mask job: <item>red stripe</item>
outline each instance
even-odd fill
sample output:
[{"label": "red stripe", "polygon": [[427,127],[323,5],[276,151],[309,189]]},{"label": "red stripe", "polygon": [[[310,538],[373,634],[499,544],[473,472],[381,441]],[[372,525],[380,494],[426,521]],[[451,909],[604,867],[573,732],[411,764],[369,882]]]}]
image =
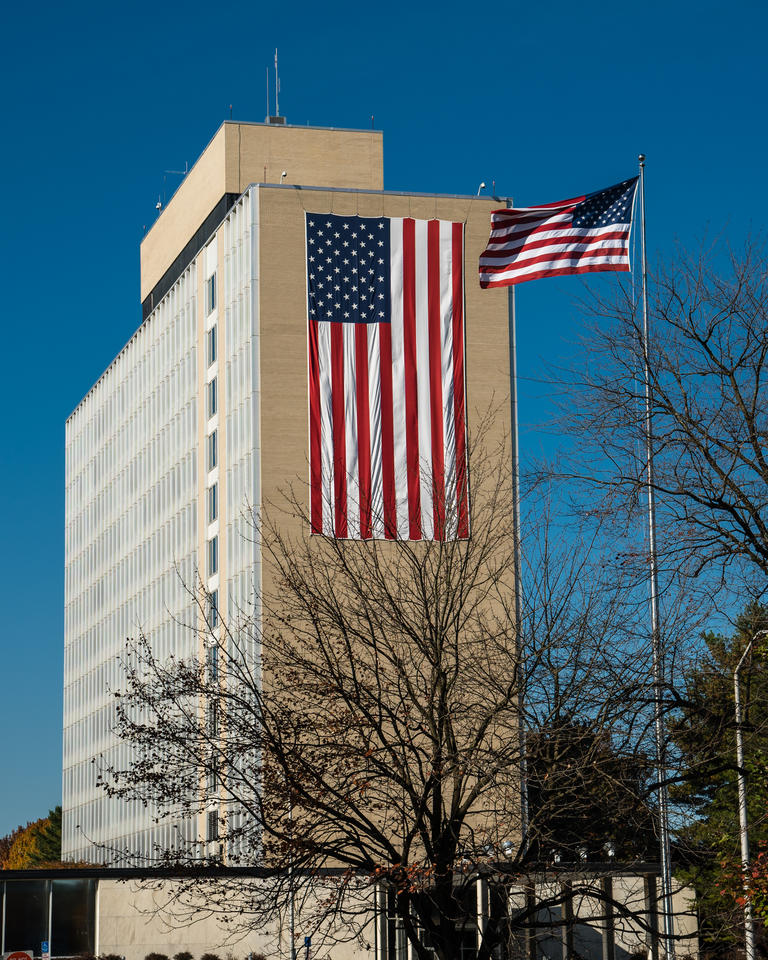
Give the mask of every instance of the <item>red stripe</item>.
[{"label": "red stripe", "polygon": [[461,223],[452,223],[452,291],[453,313],[453,361],[456,464],[457,504],[457,537],[466,539],[469,535],[468,512],[468,474],[466,460],[464,366],[463,276],[463,227]]},{"label": "red stripe", "polygon": [[493,241],[489,241],[489,245],[481,256],[499,258],[512,256],[515,252],[525,249],[537,249],[561,243],[567,243],[587,245],[609,240],[624,240],[628,237],[630,230],[629,225],[623,229],[607,231],[595,234],[579,234],[571,232],[571,229],[560,232],[556,236],[537,239],[533,239],[529,236],[512,242],[495,244]]},{"label": "red stripe", "polygon": [[347,538],[347,513],[346,458],[344,396],[344,358],[343,323],[331,323],[332,420],[333,419],[334,484],[335,520],[334,524],[335,536],[339,538]]},{"label": "red stripe", "polygon": [[380,393],[382,480],[385,539],[397,539],[396,505],[395,496],[393,420],[392,367],[391,328],[390,323],[381,323],[379,327],[379,354],[381,394]]},{"label": "red stripe", "polygon": [[309,412],[310,446],[310,505],[311,533],[322,534],[322,482],[320,393],[319,372],[318,331],[317,321],[309,319],[309,398],[310,408]]},{"label": "red stripe", "polygon": [[585,273],[614,271],[619,272],[629,272],[629,263],[617,263],[615,264],[603,264],[585,265],[574,267],[562,267],[542,270],[534,273],[510,277],[504,280],[490,281],[480,278],[480,286],[484,288],[499,287],[512,285],[543,277],[568,275]]},{"label": "red stripe", "polygon": [[406,452],[408,489],[409,539],[421,540],[421,520],[418,417],[416,323],[415,232],[415,220],[406,217],[403,221],[403,307],[406,431]]},{"label": "red stripe", "polygon": [[368,362],[368,325],[364,323],[355,323],[357,410],[358,449],[360,532],[361,539],[370,539],[372,535],[371,524],[371,473]]},{"label": "red stripe", "polygon": [[442,381],[441,355],[440,264],[440,223],[436,220],[429,220],[427,227],[428,250],[427,255],[429,367],[432,466],[433,522],[434,539],[445,539],[445,491]]}]

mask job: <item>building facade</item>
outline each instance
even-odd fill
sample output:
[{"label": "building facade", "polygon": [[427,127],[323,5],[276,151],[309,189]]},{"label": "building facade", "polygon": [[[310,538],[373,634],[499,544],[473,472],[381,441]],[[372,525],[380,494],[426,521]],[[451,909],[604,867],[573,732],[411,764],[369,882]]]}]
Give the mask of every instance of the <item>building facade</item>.
[{"label": "building facade", "polygon": [[466,379],[469,415],[495,404],[499,411],[493,427],[500,437],[509,430],[509,406],[498,403],[509,394],[507,291],[482,291],[472,280],[487,234],[492,198],[399,194],[384,191],[381,133],[257,124],[224,123],[141,244],[142,325],[66,421],[66,583],[64,701],[63,858],[105,864],[116,850],[129,850],[151,862],[153,850],[170,845],[174,830],[181,830],[186,840],[208,841],[206,822],[152,823],[152,810],[107,797],[98,787],[95,759],[125,767],[129,749],[112,735],[114,699],[123,679],[119,660],[128,637],[147,635],[158,658],[201,654],[194,590],[201,587],[213,597],[213,608],[230,618],[254,606],[269,587],[247,518],[298,479],[306,484],[308,455],[307,300],[305,268],[305,213],[458,221],[464,224]]}]

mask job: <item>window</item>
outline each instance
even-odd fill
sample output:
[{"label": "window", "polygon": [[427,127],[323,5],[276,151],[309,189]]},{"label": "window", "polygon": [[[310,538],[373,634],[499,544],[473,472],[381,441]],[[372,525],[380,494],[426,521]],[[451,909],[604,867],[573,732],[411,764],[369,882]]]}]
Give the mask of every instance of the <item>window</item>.
[{"label": "window", "polygon": [[211,756],[211,766],[208,771],[208,789],[209,793],[215,793],[218,783],[218,775],[216,767],[216,758]]},{"label": "window", "polygon": [[207,822],[207,835],[208,841],[214,841],[218,839],[218,813],[216,810],[208,811]]},{"label": "window", "polygon": [[207,279],[206,290],[206,296],[207,314],[210,314],[216,307],[216,298],[217,294],[216,287],[216,274],[215,272]]},{"label": "window", "polygon": [[211,576],[218,571],[218,537],[216,535],[208,541],[208,576]]},{"label": "window", "polygon": [[211,737],[218,737],[219,728],[218,719],[219,715],[217,699],[210,698],[208,703],[207,718],[208,732]]},{"label": "window", "polygon": [[207,496],[207,505],[208,523],[215,521],[218,515],[217,506],[217,482],[208,487]]},{"label": "window", "polygon": [[207,334],[207,362],[209,367],[216,361],[217,353],[217,342],[216,338],[217,330],[217,326],[214,324]]},{"label": "window", "polygon": [[[217,626],[219,621],[218,608],[218,590],[212,590],[208,596],[208,624],[212,630]],[[209,668],[213,667],[217,668],[218,660],[218,648],[215,646],[209,649]]]},{"label": "window", "polygon": [[207,440],[208,448],[207,452],[208,470],[214,469],[217,463],[217,431],[213,430],[208,436]]},{"label": "window", "polygon": [[208,416],[209,418],[215,415],[217,407],[217,380],[215,376],[208,384],[207,406],[208,410]]}]

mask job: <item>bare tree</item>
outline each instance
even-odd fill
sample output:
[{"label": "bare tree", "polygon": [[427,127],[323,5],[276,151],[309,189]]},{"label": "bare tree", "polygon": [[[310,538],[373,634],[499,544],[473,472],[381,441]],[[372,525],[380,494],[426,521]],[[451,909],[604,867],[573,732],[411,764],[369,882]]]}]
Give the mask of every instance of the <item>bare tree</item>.
[{"label": "bare tree", "polygon": [[[653,793],[640,759],[647,721],[648,659],[637,629],[637,604],[630,584],[610,565],[596,538],[581,544],[553,536],[544,522],[537,548],[525,550],[530,564],[523,626],[515,626],[511,486],[504,449],[472,448],[472,536],[468,540],[419,543],[357,542],[285,534],[284,515],[255,528],[274,584],[252,608],[213,628],[207,597],[199,593],[201,656],[190,661],[159,662],[147,637],[127,645],[125,690],[117,695],[116,732],[133,746],[135,759],[127,769],[104,766],[101,781],[111,795],[145,802],[161,817],[182,817],[198,822],[214,813],[215,843],[183,842],[157,853],[161,864],[260,867],[259,879],[246,886],[219,870],[217,883],[203,888],[196,877],[179,894],[193,911],[219,911],[255,927],[300,910],[303,930],[318,940],[370,935],[375,896],[420,959],[459,957],[462,937],[474,937],[478,882],[491,892],[480,929],[479,960],[540,921],[542,903],[517,902],[510,891],[525,889],[533,857],[558,844],[564,861],[579,859],[574,844],[552,825],[549,805],[532,806],[527,838],[523,836],[520,782],[525,750],[520,728],[538,727],[562,744],[580,730],[580,755],[558,805],[561,820],[585,814],[581,785],[591,783],[594,803],[638,819],[638,829],[647,829]],[[546,901],[551,906],[580,895],[604,905],[593,913],[647,925],[645,904],[629,906],[582,870],[579,880],[553,885]],[[289,497],[284,507],[295,531],[297,517],[308,530],[302,497]]]},{"label": "bare tree", "polygon": [[[715,247],[694,258],[683,254],[657,270],[648,283],[652,329],[647,351],[651,385],[655,484],[663,530],[658,543],[670,566],[734,585],[736,580],[759,595],[765,590],[768,567],[768,284],[768,261],[762,243],[748,243],[742,252],[726,257]],[[588,335],[589,368],[567,375],[564,419],[571,435],[582,437],[568,466],[555,471],[599,488],[602,504],[630,515],[641,499],[643,484],[644,345],[642,339],[642,316],[630,285],[619,286],[615,299],[593,298],[585,302],[586,311],[595,321]]]}]

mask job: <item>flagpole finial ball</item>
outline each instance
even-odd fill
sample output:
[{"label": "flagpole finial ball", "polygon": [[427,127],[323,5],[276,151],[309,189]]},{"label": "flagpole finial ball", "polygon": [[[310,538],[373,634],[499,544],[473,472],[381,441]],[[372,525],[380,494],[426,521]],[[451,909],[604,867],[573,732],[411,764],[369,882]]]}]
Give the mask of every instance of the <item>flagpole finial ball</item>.
[{"label": "flagpole finial ball", "polygon": [[642,166],[645,162],[646,157],[643,153],[639,154],[638,159]]}]

